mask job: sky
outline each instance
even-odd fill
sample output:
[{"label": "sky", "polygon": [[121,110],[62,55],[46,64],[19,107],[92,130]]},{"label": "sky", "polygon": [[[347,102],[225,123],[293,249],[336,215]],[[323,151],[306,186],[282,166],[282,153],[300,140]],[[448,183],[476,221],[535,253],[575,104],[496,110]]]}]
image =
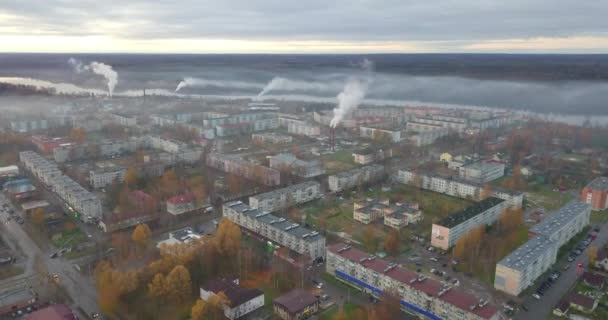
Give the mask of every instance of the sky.
[{"label": "sky", "polygon": [[0,5],[0,52],[103,52],[148,53],[424,53],[444,52],[515,53],[608,53],[608,1],[604,0],[388,0],[185,0],[177,1],[159,0],[153,1],[133,0],[129,1],[69,0],[1,0]]}]

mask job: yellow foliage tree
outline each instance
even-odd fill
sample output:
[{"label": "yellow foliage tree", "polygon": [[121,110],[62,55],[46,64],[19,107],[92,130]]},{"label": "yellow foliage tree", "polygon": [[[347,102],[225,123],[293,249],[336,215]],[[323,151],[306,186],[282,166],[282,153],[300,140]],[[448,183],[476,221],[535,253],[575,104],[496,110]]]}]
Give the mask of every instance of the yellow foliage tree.
[{"label": "yellow foliage tree", "polygon": [[205,319],[207,312],[207,303],[201,299],[197,299],[191,310],[191,319],[194,320],[205,320]]},{"label": "yellow foliage tree", "polygon": [[147,224],[138,224],[133,232],[132,236],[132,240],[137,244],[143,247],[145,247],[151,235],[151,231]]},{"label": "yellow foliage tree", "polygon": [[220,222],[218,226],[214,240],[216,248],[220,254],[233,256],[239,252],[241,248],[241,232],[239,227],[235,224],[229,220],[224,218]]},{"label": "yellow foliage tree", "polygon": [[168,291],[167,282],[165,278],[162,273],[157,273],[152,280],[148,285],[148,291],[149,295],[153,297],[158,299],[162,299],[164,298],[168,295]]},{"label": "yellow foliage tree", "polygon": [[394,254],[398,253],[400,244],[400,235],[398,230],[392,229],[389,233],[384,242],[384,249],[388,252],[392,254]]},{"label": "yellow foliage tree", "polygon": [[189,298],[192,293],[192,286],[190,274],[188,270],[182,265],[177,265],[168,275],[166,279],[167,287],[167,292],[171,300],[178,303],[183,303]]},{"label": "yellow foliage tree", "polygon": [[137,183],[138,175],[137,170],[136,168],[131,166],[131,167],[128,168],[125,174],[124,180],[126,185],[130,187],[132,187]]}]

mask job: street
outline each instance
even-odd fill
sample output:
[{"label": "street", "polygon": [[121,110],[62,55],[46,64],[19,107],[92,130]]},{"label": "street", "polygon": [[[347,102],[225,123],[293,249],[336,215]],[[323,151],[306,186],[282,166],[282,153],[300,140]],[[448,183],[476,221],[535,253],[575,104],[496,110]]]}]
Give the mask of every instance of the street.
[{"label": "street", "polygon": [[[550,289],[546,291],[541,300],[537,300],[530,295],[523,297],[523,303],[529,308],[528,312],[521,310],[515,317],[515,319],[546,319],[561,299],[575,283],[578,277],[576,267],[577,263],[582,263],[586,268],[588,261],[588,256],[586,252],[578,256],[576,260],[570,263],[570,268],[562,272],[561,276],[558,278]],[[608,242],[608,224],[604,223],[601,228],[597,238],[591,244],[601,249]],[[567,257],[563,256],[562,261],[566,261]]]},{"label": "street", "polygon": [[[34,266],[36,256],[41,257],[39,263],[44,264],[49,274],[58,274],[60,285],[65,288],[73,301],[73,310],[82,309],[88,315],[98,311],[96,289],[91,279],[80,274],[73,266],[70,262],[60,257],[53,259],[50,258],[48,253],[42,251],[17,223],[12,220],[8,221],[8,213],[3,213],[1,220],[2,232],[16,241],[21,250],[28,257],[24,274],[16,279],[30,279],[42,275],[37,275]],[[4,195],[0,195],[0,206],[5,203],[19,214],[21,214],[21,210],[12,206],[12,205]],[[16,281],[15,277],[4,281],[0,282],[0,287],[4,289],[8,283]]]}]

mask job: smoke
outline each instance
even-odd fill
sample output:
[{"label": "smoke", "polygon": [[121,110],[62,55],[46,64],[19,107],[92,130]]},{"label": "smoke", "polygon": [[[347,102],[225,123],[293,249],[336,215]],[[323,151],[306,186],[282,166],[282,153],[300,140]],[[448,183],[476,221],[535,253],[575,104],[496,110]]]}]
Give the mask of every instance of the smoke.
[{"label": "smoke", "polygon": [[100,62],[94,61],[87,65],[85,65],[80,61],[74,58],[69,58],[68,62],[73,68],[76,73],[81,73],[87,71],[93,72],[95,74],[103,76],[107,80],[108,92],[110,97],[112,96],[116,85],[118,81],[118,76],[117,72],[113,70],[112,66],[105,64]]},{"label": "smoke", "polygon": [[207,87],[232,88],[243,89],[254,89],[258,90],[263,87],[259,83],[236,81],[214,80],[188,77],[181,81],[179,83],[174,92],[177,92],[184,88],[189,87],[198,87],[202,88]]},{"label": "smoke", "polygon": [[315,91],[319,92],[335,90],[337,84],[336,82],[328,83],[307,81],[293,80],[281,77],[274,77],[263,89],[257,96],[259,98],[267,94],[272,91],[276,90],[283,91]]},{"label": "smoke", "polygon": [[368,88],[372,81],[372,74],[374,67],[373,62],[365,58],[359,65],[364,71],[365,75],[362,79],[355,77],[349,78],[342,92],[339,93],[337,97],[338,101],[338,107],[333,109],[334,116],[330,123],[330,127],[334,128],[337,127],[344,117],[354,111],[363,101],[367,92]]},{"label": "smoke", "polygon": [[41,90],[41,89],[53,91],[55,94],[62,95],[107,95],[108,93],[102,90],[95,89],[91,89],[79,87],[73,84],[67,83],[56,83],[43,80],[29,78],[7,77],[0,77],[0,83],[3,83],[20,86],[26,86],[35,88],[37,90]]}]

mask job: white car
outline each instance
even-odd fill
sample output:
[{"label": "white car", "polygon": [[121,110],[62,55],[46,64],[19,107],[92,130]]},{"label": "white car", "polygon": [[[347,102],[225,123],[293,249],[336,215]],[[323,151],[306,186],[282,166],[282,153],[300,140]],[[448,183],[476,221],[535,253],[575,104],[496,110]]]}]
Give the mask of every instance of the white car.
[{"label": "white car", "polygon": [[533,297],[538,300],[541,300],[541,296],[539,294],[535,293],[531,295],[533,296],[531,297]]}]

